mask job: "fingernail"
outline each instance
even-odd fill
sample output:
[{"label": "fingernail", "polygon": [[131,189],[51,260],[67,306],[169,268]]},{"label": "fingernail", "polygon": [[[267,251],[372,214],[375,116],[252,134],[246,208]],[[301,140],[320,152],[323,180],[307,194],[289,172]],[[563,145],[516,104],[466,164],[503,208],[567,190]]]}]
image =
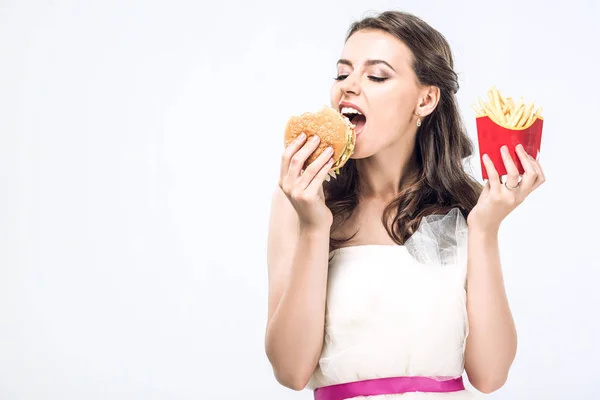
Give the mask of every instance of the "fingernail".
[{"label": "fingernail", "polygon": [[298,140],[304,140],[306,136],[306,134],[305,133],[301,133],[298,137]]},{"label": "fingernail", "polygon": [[329,154],[333,153],[333,149],[330,147],[328,147],[325,152],[327,153],[325,154]]},{"label": "fingernail", "polygon": [[483,157],[484,160],[488,161],[489,160],[489,156],[486,154],[484,154]]},{"label": "fingernail", "polygon": [[525,151],[525,150],[522,144],[518,144],[517,148],[523,151]]},{"label": "fingernail", "polygon": [[321,141],[320,140],[320,137],[318,135],[314,135],[311,140],[316,143],[317,142]]}]

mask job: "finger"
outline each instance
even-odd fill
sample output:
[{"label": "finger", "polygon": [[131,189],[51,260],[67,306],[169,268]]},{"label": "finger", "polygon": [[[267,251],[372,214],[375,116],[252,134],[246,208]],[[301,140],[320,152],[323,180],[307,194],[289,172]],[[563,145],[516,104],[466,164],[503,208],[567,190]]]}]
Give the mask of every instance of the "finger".
[{"label": "finger", "polygon": [[530,155],[530,160],[537,172],[537,178],[533,186],[533,189],[535,189],[545,182],[546,178],[542,167],[540,163],[532,157]]},{"label": "finger", "polygon": [[501,155],[507,172],[506,185],[510,187],[516,187],[519,183],[519,173],[516,165],[510,154],[509,150],[507,146],[501,146]]},{"label": "finger", "polygon": [[521,144],[519,144],[516,149],[517,154],[523,166],[524,170],[524,174],[521,183],[520,187],[527,191],[532,190],[536,181],[538,176],[538,172],[536,168],[531,161],[532,160],[528,153],[526,152]]},{"label": "finger", "polygon": [[534,171],[539,175],[540,171],[536,162],[531,155],[527,154],[527,158],[529,161]]},{"label": "finger", "polygon": [[492,190],[499,190],[501,185],[499,176],[497,171],[495,168],[493,163],[487,154],[484,154],[482,158],[483,160],[484,166],[487,172],[488,178],[489,183]]},{"label": "finger", "polygon": [[298,184],[302,189],[306,189],[325,164],[331,159],[334,151],[332,147],[328,147],[325,151],[316,158],[306,169],[299,180]]},{"label": "finger", "polygon": [[321,168],[309,184],[306,190],[307,193],[312,194],[317,194],[322,186],[324,181],[328,175],[331,168],[334,162],[333,158],[330,158]]},{"label": "finger", "polygon": [[302,147],[291,159],[287,173],[289,177],[295,178],[301,175],[302,170],[306,161],[310,156],[317,148],[321,139],[318,135],[314,135],[308,140],[306,142]]},{"label": "finger", "polygon": [[542,167],[539,161],[539,159],[534,159],[532,156],[531,158],[533,164],[536,168],[538,171],[540,177],[545,181],[546,177]]},{"label": "finger", "polygon": [[282,158],[280,176],[283,177],[287,175],[292,157],[296,154],[297,151],[301,148],[304,143],[306,139],[306,133],[302,133],[292,141],[286,148],[283,153]]}]

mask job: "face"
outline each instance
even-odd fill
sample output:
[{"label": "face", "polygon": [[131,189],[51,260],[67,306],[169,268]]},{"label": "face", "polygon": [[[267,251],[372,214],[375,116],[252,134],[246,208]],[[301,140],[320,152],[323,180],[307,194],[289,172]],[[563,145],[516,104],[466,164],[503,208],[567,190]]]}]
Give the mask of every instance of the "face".
[{"label": "face", "polygon": [[427,89],[420,86],[412,67],[412,53],[404,43],[387,32],[376,30],[363,30],[355,33],[346,41],[341,58],[337,65],[337,77],[331,91],[331,99],[332,107],[339,110],[345,114],[348,106],[358,108],[364,117],[356,116],[351,119],[356,126],[357,138],[355,152],[352,157],[357,159],[368,157],[387,147],[412,135],[416,135],[417,112],[421,112],[421,119],[427,111],[422,108],[426,99]]}]

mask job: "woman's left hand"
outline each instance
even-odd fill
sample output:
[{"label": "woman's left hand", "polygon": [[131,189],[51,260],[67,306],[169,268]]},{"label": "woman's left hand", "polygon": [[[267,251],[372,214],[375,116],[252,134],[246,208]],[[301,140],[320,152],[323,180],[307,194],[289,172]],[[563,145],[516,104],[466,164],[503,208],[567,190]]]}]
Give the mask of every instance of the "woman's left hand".
[{"label": "woman's left hand", "polygon": [[503,219],[507,216],[519,205],[524,201],[527,196],[545,182],[545,177],[540,163],[524,151],[523,146],[519,144],[516,148],[516,152],[524,168],[524,172],[521,182],[519,182],[519,172],[506,146],[502,146],[501,153],[508,176],[504,185],[491,160],[487,155],[483,155],[483,162],[489,178],[485,185],[476,205],[469,214],[467,220],[468,226],[490,232],[497,232]]}]

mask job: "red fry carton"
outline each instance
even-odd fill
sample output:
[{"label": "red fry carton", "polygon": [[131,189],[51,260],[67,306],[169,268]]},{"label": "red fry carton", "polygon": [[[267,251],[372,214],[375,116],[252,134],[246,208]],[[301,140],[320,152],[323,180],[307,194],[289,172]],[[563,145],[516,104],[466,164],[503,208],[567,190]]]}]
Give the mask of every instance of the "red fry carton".
[{"label": "red fry carton", "polygon": [[488,154],[500,177],[507,174],[500,148],[506,144],[511,156],[517,167],[520,175],[524,173],[524,169],[516,152],[516,145],[522,144],[526,152],[536,159],[540,151],[543,123],[543,118],[536,116],[532,123],[527,126],[520,128],[508,128],[500,125],[493,121],[488,115],[476,117],[476,122],[478,138],[482,176],[485,181],[489,178],[482,158],[484,154]]}]

